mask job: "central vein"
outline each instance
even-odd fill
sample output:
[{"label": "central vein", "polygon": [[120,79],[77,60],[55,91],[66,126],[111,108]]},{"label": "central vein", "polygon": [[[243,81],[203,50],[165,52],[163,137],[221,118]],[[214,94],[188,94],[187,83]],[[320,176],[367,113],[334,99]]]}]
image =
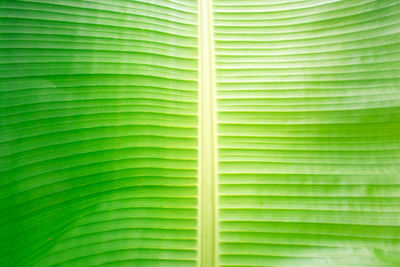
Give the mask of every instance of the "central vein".
[{"label": "central vein", "polygon": [[216,103],[214,53],[213,40],[213,30],[212,7],[211,0],[199,0],[199,252],[198,267],[216,267],[218,258],[217,233],[217,166],[216,125]]}]

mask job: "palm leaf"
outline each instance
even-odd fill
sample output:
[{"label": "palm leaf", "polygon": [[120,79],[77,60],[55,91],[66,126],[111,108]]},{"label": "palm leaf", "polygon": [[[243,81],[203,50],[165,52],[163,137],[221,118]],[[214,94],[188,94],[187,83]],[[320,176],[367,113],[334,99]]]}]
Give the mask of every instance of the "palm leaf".
[{"label": "palm leaf", "polygon": [[2,55],[3,60],[1,89],[2,109],[1,134],[2,141],[1,248],[3,266],[74,266],[135,264],[139,266],[194,266],[196,257],[197,155],[197,20],[196,3],[192,1],[173,2],[167,1],[53,1],[6,1],[1,3]]},{"label": "palm leaf", "polygon": [[1,0],[0,5],[0,110],[0,266],[202,266],[330,267],[349,266],[397,267],[400,263],[400,80],[399,64],[400,54],[400,1],[355,1],[179,0],[17,0]]},{"label": "palm leaf", "polygon": [[233,1],[215,0],[215,31],[216,35],[219,147],[220,244],[221,266],[398,266],[399,262],[400,212],[399,206],[400,128],[399,51],[399,23],[400,1]]}]

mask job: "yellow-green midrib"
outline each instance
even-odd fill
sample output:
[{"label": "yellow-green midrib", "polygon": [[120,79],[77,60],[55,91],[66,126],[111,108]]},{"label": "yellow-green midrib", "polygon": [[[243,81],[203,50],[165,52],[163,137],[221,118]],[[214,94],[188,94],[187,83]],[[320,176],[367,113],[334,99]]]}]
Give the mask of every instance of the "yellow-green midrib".
[{"label": "yellow-green midrib", "polygon": [[[211,262],[217,266],[320,267],[395,267],[399,266],[400,184],[400,101],[399,80],[400,2],[368,0],[354,1],[213,0],[210,28],[204,44],[199,39],[199,2],[193,0],[98,0],[2,0],[0,7],[0,266],[195,266],[200,262]],[[207,189],[219,189],[203,199],[198,197],[205,182],[200,175],[212,170]],[[216,99],[199,98],[202,89],[216,90]],[[210,253],[199,253],[200,245],[218,244]],[[211,152],[212,157],[199,163],[203,151]],[[208,110],[212,116],[205,118],[199,105]],[[202,87],[203,78],[205,73],[210,83]],[[206,228],[199,227],[204,218]],[[210,65],[201,68],[201,61]],[[204,240],[208,235],[216,240]]]}]

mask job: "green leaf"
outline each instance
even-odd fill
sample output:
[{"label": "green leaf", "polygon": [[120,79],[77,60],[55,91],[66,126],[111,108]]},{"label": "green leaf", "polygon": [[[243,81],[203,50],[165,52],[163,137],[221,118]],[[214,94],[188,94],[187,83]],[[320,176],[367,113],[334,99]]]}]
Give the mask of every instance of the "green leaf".
[{"label": "green leaf", "polygon": [[195,1],[41,1],[1,1],[1,8],[1,115],[1,155],[0,228],[1,266],[78,266],[105,265],[122,266],[195,266],[197,241],[197,148],[198,144],[197,107],[198,82],[197,71],[197,9]]},{"label": "green leaf", "polygon": [[398,267],[400,261],[400,1],[272,0],[0,0],[0,266],[50,266],[241,267]]},{"label": "green leaf", "polygon": [[400,1],[234,1],[216,0],[214,5],[218,100],[219,196],[220,266],[272,266],[277,267],[400,266],[400,252],[400,96],[399,63]]}]

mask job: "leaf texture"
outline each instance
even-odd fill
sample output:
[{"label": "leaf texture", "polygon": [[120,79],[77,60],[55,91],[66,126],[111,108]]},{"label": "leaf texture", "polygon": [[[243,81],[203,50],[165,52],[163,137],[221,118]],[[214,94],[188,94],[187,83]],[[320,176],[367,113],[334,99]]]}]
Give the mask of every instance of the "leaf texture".
[{"label": "leaf texture", "polygon": [[1,1],[1,73],[1,131],[0,242],[1,266],[195,266],[197,227],[197,61],[197,3],[190,0],[166,1],[137,1],[41,0],[37,1]]},{"label": "leaf texture", "polygon": [[[0,266],[80,266],[190,267],[214,260],[198,258],[212,256],[208,253],[199,253],[200,244],[214,244],[200,239],[217,234],[219,267],[400,267],[400,0],[361,0],[357,1],[327,0],[1,0],[0,8]],[[202,139],[208,120],[199,120],[199,86],[203,71],[207,71],[207,82],[216,79],[216,95],[217,161],[202,164],[202,149],[214,150],[198,140],[212,140],[212,135]],[[211,1],[213,10],[211,46],[206,49],[199,47],[199,16],[199,1]],[[198,187],[205,183],[198,175],[210,172],[204,167],[217,165],[217,185],[218,207],[204,199],[199,201]],[[211,215],[217,207],[218,227],[199,227],[202,205],[207,205]],[[214,56],[205,61],[211,65],[199,69],[199,56]],[[216,229],[217,233],[198,233],[202,229]],[[215,123],[210,115],[209,127]]]},{"label": "leaf texture", "polygon": [[311,266],[400,266],[400,208],[399,204],[400,188],[400,144],[399,140],[400,122],[399,58],[400,54],[400,1],[261,1],[215,0],[214,4],[216,61],[218,108],[220,266],[272,266],[276,267]]}]

